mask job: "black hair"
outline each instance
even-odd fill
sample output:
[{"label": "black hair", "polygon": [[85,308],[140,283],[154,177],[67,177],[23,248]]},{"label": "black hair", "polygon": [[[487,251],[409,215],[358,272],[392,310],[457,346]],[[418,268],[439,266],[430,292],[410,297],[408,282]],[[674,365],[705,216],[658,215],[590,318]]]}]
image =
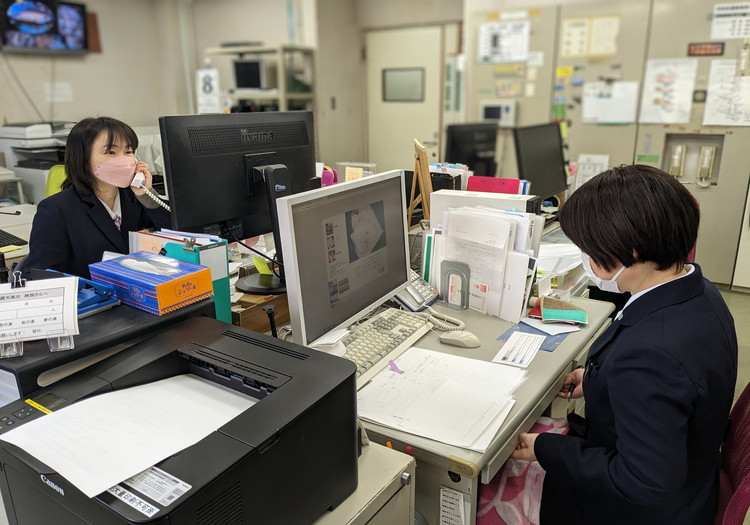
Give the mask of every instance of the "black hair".
[{"label": "black hair", "polygon": [[134,152],[138,146],[138,139],[136,134],[130,126],[121,121],[108,117],[96,117],[82,119],[71,130],[67,139],[65,153],[65,165],[66,179],[62,185],[63,190],[72,184],[81,195],[89,195],[94,194],[96,183],[94,175],[91,169],[91,155],[93,143],[103,131],[107,133],[107,147],[111,148],[118,140],[123,140]]},{"label": "black hair", "polygon": [[697,202],[687,189],[673,177],[654,167],[643,165],[624,165],[601,173],[576,190],[562,206],[559,215],[560,225],[567,237],[598,264],[608,271],[616,270],[621,264],[628,267],[636,263],[649,262],[655,263],[658,270],[662,271],[675,266],[681,270],[697,238],[700,216]]}]

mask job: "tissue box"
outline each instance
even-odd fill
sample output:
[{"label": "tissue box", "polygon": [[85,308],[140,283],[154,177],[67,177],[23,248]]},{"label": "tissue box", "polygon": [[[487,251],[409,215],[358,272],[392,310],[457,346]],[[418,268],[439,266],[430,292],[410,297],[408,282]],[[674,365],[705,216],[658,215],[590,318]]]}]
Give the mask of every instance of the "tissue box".
[{"label": "tissue box", "polygon": [[147,252],[139,252],[88,265],[93,280],[109,284],[115,288],[115,294],[123,303],[157,315],[161,315],[212,296],[213,290],[210,270],[206,267]]}]

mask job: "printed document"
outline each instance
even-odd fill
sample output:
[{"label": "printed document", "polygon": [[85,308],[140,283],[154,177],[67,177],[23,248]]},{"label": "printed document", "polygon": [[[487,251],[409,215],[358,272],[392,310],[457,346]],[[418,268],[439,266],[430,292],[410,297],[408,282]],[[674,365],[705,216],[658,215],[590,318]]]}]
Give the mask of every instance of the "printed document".
[{"label": "printed document", "polygon": [[189,374],[176,376],[160,381],[140,386],[106,393],[83,400],[23,425],[4,434],[0,438],[19,447],[60,474],[89,497],[93,497],[115,485],[143,471],[162,460],[196,443],[216,430],[253,405],[255,400],[222,386]]},{"label": "printed document", "polygon": [[471,450],[484,451],[489,445],[513,406],[512,395],[525,379],[525,372],[520,369],[418,348],[411,348],[394,361],[400,373],[390,368],[384,370],[358,392],[358,411],[361,418],[406,432]]}]

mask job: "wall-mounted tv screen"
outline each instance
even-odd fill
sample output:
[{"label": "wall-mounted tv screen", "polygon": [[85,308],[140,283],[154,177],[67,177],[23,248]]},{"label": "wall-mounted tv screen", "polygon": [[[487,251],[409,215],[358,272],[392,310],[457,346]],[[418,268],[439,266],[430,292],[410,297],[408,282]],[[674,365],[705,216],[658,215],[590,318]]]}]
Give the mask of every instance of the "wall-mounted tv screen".
[{"label": "wall-mounted tv screen", "polygon": [[84,4],[49,0],[0,0],[2,7],[0,17],[3,51],[53,54],[58,53],[66,53],[70,54],[83,53],[87,51],[86,9]]}]

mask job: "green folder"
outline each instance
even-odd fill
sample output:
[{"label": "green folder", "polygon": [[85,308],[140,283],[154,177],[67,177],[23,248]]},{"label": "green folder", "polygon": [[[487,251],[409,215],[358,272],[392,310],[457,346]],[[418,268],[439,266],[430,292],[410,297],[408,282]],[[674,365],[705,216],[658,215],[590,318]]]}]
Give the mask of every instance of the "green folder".
[{"label": "green folder", "polygon": [[228,266],[228,256],[227,241],[223,239],[218,242],[199,246],[188,246],[183,243],[175,242],[167,242],[164,246],[167,256],[183,261],[202,265],[210,268],[212,274],[216,319],[232,324],[231,311],[231,293]]}]

